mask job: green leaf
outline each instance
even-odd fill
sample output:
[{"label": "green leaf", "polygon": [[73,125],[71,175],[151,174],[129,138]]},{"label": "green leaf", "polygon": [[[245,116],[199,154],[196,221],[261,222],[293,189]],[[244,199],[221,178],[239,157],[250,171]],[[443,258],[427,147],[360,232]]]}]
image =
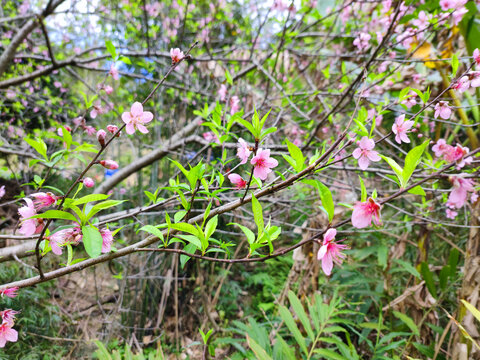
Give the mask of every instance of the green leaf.
[{"label": "green leaf", "polygon": [[259,232],[263,232],[264,228],[263,212],[262,209],[261,205],[254,195],[252,195],[252,209],[254,217],[254,220],[258,228]]},{"label": "green leaf", "polygon": [[318,180],[307,179],[301,181],[306,184],[307,184],[316,188],[319,194],[322,204],[322,205],[326,212],[328,216],[330,224],[333,219],[334,213],[334,207],[333,198],[331,192],[327,186],[326,186]]},{"label": "green leaf", "polygon": [[247,343],[252,350],[256,356],[257,359],[268,360],[273,360],[261,346],[247,334]]},{"label": "green leaf", "polygon": [[249,130],[253,137],[257,138],[257,134],[256,131],[252,125],[252,124],[243,119],[239,118],[235,120],[237,121],[236,122],[242,125]]},{"label": "green leaf", "polygon": [[478,321],[480,321],[480,311],[474,307],[474,306],[465,300],[462,299],[461,301],[465,307],[469,310]]},{"label": "green leaf", "polygon": [[207,240],[208,240],[215,231],[217,227],[218,221],[218,215],[215,216],[207,222],[205,229],[205,236]]},{"label": "green leaf", "polygon": [[233,80],[231,75],[228,70],[225,70],[225,76],[226,80],[229,85],[233,86]]},{"label": "green leaf", "polygon": [[292,143],[287,139],[287,144],[288,150],[291,156],[295,161],[295,165],[294,168],[296,172],[299,172],[303,170],[305,161],[305,157],[303,156],[302,152],[296,145]]},{"label": "green leaf", "polygon": [[408,191],[410,193],[416,195],[426,196],[426,194],[425,192],[420,185],[418,185]]},{"label": "green leaf", "polygon": [[[188,253],[193,254],[194,254],[197,249],[197,246],[191,243],[185,246],[183,250]],[[185,265],[191,258],[190,256],[185,255],[181,254],[183,255],[180,255],[180,264],[182,269],[183,269]]]},{"label": "green leaf", "polygon": [[77,222],[78,221],[76,217],[72,214],[64,211],[56,210],[49,210],[41,214],[38,214],[34,216],[30,217],[31,218],[53,219],[60,219],[69,220]]},{"label": "green leaf", "polygon": [[162,231],[160,231],[157,227],[150,225],[145,225],[137,231],[138,234],[138,231],[144,231],[149,233],[157,237],[163,242],[164,242],[164,237]]},{"label": "green leaf", "polygon": [[105,43],[107,50],[110,54],[113,60],[116,60],[117,56],[116,50],[114,45],[113,44],[110,40],[107,40]]},{"label": "green leaf", "polygon": [[441,289],[444,290],[446,289],[447,283],[448,278],[450,273],[450,266],[448,265],[444,265],[446,266],[443,266],[439,274],[440,286]]},{"label": "green leaf", "polygon": [[34,140],[35,139],[29,138],[24,138],[24,140],[40,154],[44,159],[48,160],[47,153],[47,147],[43,140],[38,138]]},{"label": "green leaf", "polygon": [[332,350],[324,348],[320,348],[322,349],[317,349],[313,352],[322,356],[322,359],[328,359],[341,360],[345,360],[345,357],[342,356],[338,354]]},{"label": "green leaf", "polygon": [[450,275],[453,279],[455,277],[456,273],[457,263],[458,265],[459,254],[460,254],[458,249],[454,248],[453,247],[450,251],[449,255],[448,264],[450,268]]},{"label": "green leaf", "polygon": [[360,183],[361,187],[361,202],[365,202],[367,199],[367,194],[366,187],[365,187],[363,179],[359,176]]},{"label": "green leaf", "polygon": [[98,257],[101,253],[102,245],[103,241],[100,232],[96,228],[89,226],[83,226],[82,229],[83,241],[85,249],[88,255],[92,258]]},{"label": "green leaf", "polygon": [[315,336],[311,326],[310,321],[300,301],[297,296],[292,292],[294,291],[289,290],[288,293],[288,297],[291,305],[301,322],[312,342],[315,340]]},{"label": "green leaf", "polygon": [[190,224],[186,223],[175,223],[170,225],[170,228],[180,231],[188,233],[198,237],[199,235],[198,231],[196,227]]},{"label": "green leaf", "polygon": [[406,187],[410,178],[420,161],[422,155],[425,149],[429,145],[430,140],[426,140],[424,143],[410,150],[407,155],[405,161],[405,166],[403,170],[402,175],[404,186],[402,187]]},{"label": "green leaf", "polygon": [[409,263],[403,260],[399,259],[394,259],[394,262],[401,266],[402,268],[419,279],[421,278],[421,276],[417,269]]},{"label": "green leaf", "polygon": [[452,75],[454,78],[456,74],[459,66],[459,60],[456,54],[453,54],[451,62],[452,70]]},{"label": "green leaf", "polygon": [[404,188],[406,186],[406,182],[404,182],[404,169],[394,160],[388,157],[381,155],[379,156],[386,161],[394,171],[397,176],[397,177],[402,188]]},{"label": "green leaf", "polygon": [[294,337],[297,343],[300,347],[303,352],[308,356],[308,351],[307,349],[305,340],[303,336],[295,323],[294,319],[289,311],[286,307],[282,305],[279,309],[280,315],[283,320]]},{"label": "green leaf", "polygon": [[186,210],[182,210],[177,212],[174,214],[174,222],[177,223],[181,221],[183,219],[187,212]]},{"label": "green leaf", "polygon": [[419,330],[417,326],[413,320],[408,316],[402,313],[397,311],[393,311],[394,316],[401,320],[402,322],[406,324],[415,335],[419,336],[420,334]]},{"label": "green leaf", "polygon": [[255,241],[255,234],[248,228],[244,226],[237,223],[232,223],[230,224],[236,225],[243,231],[247,238],[247,240],[249,244],[253,244]]},{"label": "green leaf", "polygon": [[427,263],[423,261],[420,265],[420,271],[424,280],[428,290],[433,297],[437,299],[437,294],[436,287],[434,282],[433,275],[429,268]]},{"label": "green leaf", "polygon": [[87,216],[87,220],[88,219],[92,218],[95,214],[102,210],[104,210],[118,205],[126,201],[124,200],[107,200],[93,206],[90,210]]},{"label": "green leaf", "polygon": [[73,201],[72,205],[79,205],[91,202],[99,201],[107,199],[109,196],[110,195],[100,194],[89,194]]},{"label": "green leaf", "polygon": [[193,235],[177,234],[176,236],[184,240],[193,245],[200,250],[202,250],[202,243],[200,239],[197,236]]}]

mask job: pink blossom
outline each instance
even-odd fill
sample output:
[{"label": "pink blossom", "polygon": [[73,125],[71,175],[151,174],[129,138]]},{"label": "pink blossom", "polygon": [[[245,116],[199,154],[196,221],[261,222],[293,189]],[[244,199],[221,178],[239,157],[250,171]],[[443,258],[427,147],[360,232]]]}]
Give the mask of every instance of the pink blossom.
[{"label": "pink blossom", "polygon": [[118,163],[112,160],[102,160],[98,162],[107,169],[114,170],[118,169],[119,166]]},{"label": "pink blossom", "polygon": [[98,141],[102,147],[104,147],[105,146],[106,134],[105,130],[101,129],[99,130],[98,131],[96,135]]},{"label": "pink blossom", "polygon": [[470,83],[470,86],[473,88],[479,87],[480,85],[480,72],[478,71],[473,71],[469,73],[468,74],[469,79]]},{"label": "pink blossom", "polygon": [[0,348],[4,348],[7,342],[16,342],[18,339],[18,332],[14,329],[7,323],[4,323],[0,325]]},{"label": "pink blossom", "polygon": [[474,60],[478,66],[479,64],[480,66],[480,51],[477,47],[473,52],[473,56]]},{"label": "pink blossom", "polygon": [[455,219],[458,214],[459,213],[448,208],[446,210],[446,217],[450,219]]},{"label": "pink blossom", "polygon": [[102,248],[101,252],[103,253],[107,253],[111,251],[111,247],[114,240],[113,237],[112,232],[106,228],[102,228],[104,229],[100,229],[100,231],[102,239]]},{"label": "pink blossom", "polygon": [[362,32],[354,39],[353,44],[354,45],[358,48],[359,51],[362,51],[368,48],[370,39],[371,39],[371,35],[367,33]]},{"label": "pink blossom", "polygon": [[233,174],[229,174],[228,177],[231,183],[234,184],[236,189],[241,189],[245,188],[247,184],[245,180],[239,175],[235,173],[231,173]]},{"label": "pink blossom", "polygon": [[109,124],[111,125],[107,125],[107,131],[108,131],[113,134],[114,134],[118,131],[118,127],[115,125]]},{"label": "pink blossom", "polygon": [[456,2],[455,0],[440,0],[440,5],[442,10],[445,11],[449,10],[450,9],[455,8]]},{"label": "pink blossom", "polygon": [[207,142],[211,143],[215,143],[220,144],[220,142],[216,134],[211,131],[210,131],[202,134],[202,135]]},{"label": "pink blossom", "polygon": [[240,99],[237,97],[239,96],[232,96],[230,99],[230,114],[232,115],[239,111],[240,109]]},{"label": "pink blossom", "polygon": [[219,91],[218,89],[218,93],[220,97],[221,102],[222,101],[225,101],[227,93],[227,87],[223,84],[221,84]]},{"label": "pink blossom", "polygon": [[249,155],[250,157],[251,152],[250,148],[247,142],[246,142],[241,138],[239,138],[238,143],[237,155],[240,159],[241,160],[240,164],[244,164],[248,161]]},{"label": "pink blossom", "polygon": [[340,244],[333,242],[337,233],[336,229],[331,228],[326,231],[323,237],[323,243],[318,252],[317,257],[318,260],[322,260],[322,268],[324,272],[327,276],[330,276],[333,266],[333,262],[340,264],[346,256],[340,252],[345,249],[349,249],[347,245]]},{"label": "pink blossom", "polygon": [[109,95],[113,93],[113,87],[109,85],[107,85],[103,88],[105,92]]},{"label": "pink blossom", "polygon": [[439,101],[435,106],[435,110],[434,117],[437,118],[439,116],[444,119],[449,119],[451,115],[452,111],[448,104],[448,102],[443,101]]},{"label": "pink blossom", "polygon": [[48,207],[55,203],[57,201],[58,197],[54,195],[54,194],[50,192],[47,193],[42,192],[36,193],[30,195],[36,199],[33,201],[35,208],[37,211],[44,207]]},{"label": "pink blossom", "polygon": [[32,200],[28,198],[24,198],[25,202],[26,202],[26,206],[19,208],[17,212],[21,215],[20,221],[22,221],[22,224],[19,230],[19,233],[26,236],[30,236],[34,234],[39,230],[38,226],[39,226],[39,219],[27,219],[36,215],[36,211]]},{"label": "pink blossom", "polygon": [[373,139],[369,139],[368,137],[364,136],[361,140],[357,142],[358,148],[355,149],[352,154],[355,159],[358,159],[358,164],[360,169],[364,170],[368,168],[370,161],[376,162],[381,160],[380,155],[379,157],[378,152],[373,150],[375,146]]},{"label": "pink blossom", "polygon": [[171,48],[170,51],[170,55],[172,60],[172,64],[175,64],[182,60],[184,57],[184,53],[178,48],[174,48],[176,49]]},{"label": "pink blossom", "polygon": [[98,101],[93,105],[93,108],[90,113],[91,118],[94,119],[99,115],[103,114],[104,113],[104,109],[102,108],[101,103],[102,102]]},{"label": "pink blossom", "polygon": [[410,96],[401,102],[406,106],[406,107],[410,109],[411,108],[417,104],[416,98],[417,97],[413,95],[411,96]]},{"label": "pink blossom", "polygon": [[14,298],[19,294],[15,293],[17,292],[19,288],[17,287],[14,287],[10,288],[5,288],[1,290],[0,289],[0,293],[1,297],[6,296],[10,298]]},{"label": "pink blossom", "polygon": [[430,19],[430,15],[429,17],[423,10],[419,12],[418,17],[418,18],[412,21],[412,24],[421,30],[423,30],[428,27],[428,23]]},{"label": "pink blossom", "polygon": [[2,320],[1,324],[5,323],[9,325],[9,326],[13,326],[14,324],[15,319],[16,315],[20,312],[10,309],[5,309],[7,310],[0,311],[0,316]]},{"label": "pink blossom", "polygon": [[454,175],[449,178],[453,185],[453,189],[450,194],[447,202],[447,206],[452,207],[459,209],[465,204],[467,197],[467,192],[474,192],[474,183],[471,179],[463,178],[468,174],[463,173],[458,175]]},{"label": "pink blossom", "polygon": [[406,115],[402,114],[395,119],[395,123],[393,124],[392,129],[393,133],[396,134],[395,139],[398,144],[402,144],[402,141],[406,143],[410,143],[410,141],[407,135],[407,134],[415,122],[411,120],[405,121],[405,116]]},{"label": "pink blossom", "polygon": [[116,69],[114,64],[111,64],[110,71],[109,70],[109,75],[111,75],[114,80],[119,80],[119,73],[117,69]]},{"label": "pink blossom", "polygon": [[272,170],[270,170],[278,165],[278,161],[270,157],[270,150],[268,149],[263,150],[259,148],[256,155],[252,159],[250,163],[255,166],[254,167],[253,175],[258,178],[265,181],[268,175]]},{"label": "pink blossom", "polygon": [[53,253],[57,255],[61,255],[62,251],[61,247],[67,244],[76,245],[82,240],[83,236],[79,227],[71,228],[60,230],[51,235],[47,238],[51,247]]},{"label": "pink blossom", "polygon": [[461,93],[462,93],[467,90],[470,86],[470,84],[468,76],[464,76],[461,78],[452,85],[452,88],[456,90]]},{"label": "pink blossom", "polygon": [[476,202],[478,199],[478,194],[474,192],[474,193],[471,194],[470,201],[472,204],[476,203]]},{"label": "pink blossom", "polygon": [[381,207],[375,200],[370,197],[366,202],[358,202],[354,205],[354,209],[352,213],[351,221],[353,226],[357,228],[364,228],[371,225],[372,219],[375,225],[380,226],[381,224],[380,213]]},{"label": "pink blossom", "polygon": [[92,126],[88,125],[87,127],[86,125],[84,129],[87,134],[88,135],[90,136],[95,135],[96,131],[96,129]]},{"label": "pink blossom", "polygon": [[153,115],[150,111],[143,112],[143,106],[140,102],[135,102],[131,107],[130,112],[124,112],[122,115],[122,120],[127,124],[126,129],[127,134],[132,135],[135,131],[135,129],[139,130],[141,133],[145,134],[149,132],[148,129],[143,125],[153,120]]},{"label": "pink blossom", "polygon": [[449,147],[451,146],[445,143],[447,142],[443,139],[439,139],[436,143],[432,148],[432,152],[433,150],[436,157],[442,157],[445,152],[447,151],[447,147]]},{"label": "pink blossom", "polygon": [[5,189],[5,185],[2,185],[0,188],[0,198],[4,197],[5,193],[6,193]]},{"label": "pink blossom", "polygon": [[84,181],[82,181],[85,186],[85,187],[90,188],[94,186],[95,184],[93,179],[89,177],[87,177],[82,180]]},{"label": "pink blossom", "polygon": [[460,8],[455,10],[452,14],[453,19],[453,23],[456,27],[462,19],[464,15],[468,13],[468,9],[464,7],[462,7]]}]

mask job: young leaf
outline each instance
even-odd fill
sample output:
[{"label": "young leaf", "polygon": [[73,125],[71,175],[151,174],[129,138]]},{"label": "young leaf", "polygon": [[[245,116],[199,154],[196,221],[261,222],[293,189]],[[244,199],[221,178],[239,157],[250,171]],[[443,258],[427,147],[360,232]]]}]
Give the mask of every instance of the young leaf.
[{"label": "young leaf", "polygon": [[38,139],[38,137],[36,140],[29,138],[24,138],[25,141],[32,147],[41,155],[45,158],[44,159],[48,160],[47,153],[47,147],[45,143],[44,143],[42,139]]},{"label": "young leaf", "polygon": [[405,188],[408,183],[408,181],[419,163],[422,155],[425,149],[428,145],[430,141],[429,139],[422,144],[410,150],[407,155],[405,161],[405,165],[402,174],[403,183]]},{"label": "young leaf", "polygon": [[69,220],[77,222],[78,221],[75,217],[75,216],[70,213],[64,211],[56,210],[49,210],[41,214],[38,214],[34,216],[30,217],[31,218],[55,219],[60,219]]},{"label": "young leaf", "polygon": [[102,246],[103,241],[100,232],[96,228],[89,226],[83,226],[82,229],[83,241],[85,249],[88,255],[92,258],[96,258],[101,254]]},{"label": "young leaf", "polygon": [[404,175],[404,169],[394,160],[388,157],[381,155],[379,156],[386,161],[394,171],[403,189],[406,185],[405,181],[404,183],[404,178],[403,173]]},{"label": "young leaf", "polygon": [[162,231],[161,231],[157,228],[155,226],[149,225],[145,225],[137,231],[138,234],[138,231],[144,231],[149,233],[157,237],[163,242],[164,242],[164,237]]},{"label": "young leaf", "polygon": [[258,228],[259,233],[264,231],[264,224],[262,207],[261,206],[259,202],[255,197],[256,196],[252,195],[252,209],[254,217],[254,220]]},{"label": "young leaf", "polygon": [[288,150],[291,156],[295,161],[295,165],[294,168],[296,172],[299,172],[303,170],[305,161],[305,157],[303,156],[302,152],[296,145],[292,143],[287,139],[287,144]]},{"label": "young leaf", "polygon": [[360,183],[361,187],[361,202],[365,202],[367,199],[367,194],[366,187],[365,187],[363,179],[359,176]]},{"label": "young leaf", "polygon": [[115,47],[111,41],[109,40],[108,39],[105,43],[107,50],[110,54],[113,60],[115,60],[117,57],[117,55]]}]

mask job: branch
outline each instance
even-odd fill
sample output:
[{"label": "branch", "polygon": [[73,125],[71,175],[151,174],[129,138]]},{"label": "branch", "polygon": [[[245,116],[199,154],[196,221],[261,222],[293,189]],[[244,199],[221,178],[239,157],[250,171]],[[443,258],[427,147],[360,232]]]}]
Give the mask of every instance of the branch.
[{"label": "branch", "polygon": [[[36,18],[32,18],[22,27],[5,50],[0,57],[0,75],[1,77],[11,63],[14,57],[15,53],[17,49],[20,45],[28,36],[39,24]],[[45,17],[51,14],[55,9],[58,6],[66,0],[57,0],[49,3],[42,13],[42,17]]]}]

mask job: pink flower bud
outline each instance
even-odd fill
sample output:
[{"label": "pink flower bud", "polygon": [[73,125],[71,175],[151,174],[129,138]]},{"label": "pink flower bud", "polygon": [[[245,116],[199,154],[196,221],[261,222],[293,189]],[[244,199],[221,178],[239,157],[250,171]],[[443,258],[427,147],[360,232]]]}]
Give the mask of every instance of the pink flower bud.
[{"label": "pink flower bud", "polygon": [[113,89],[110,85],[106,85],[104,88],[105,92],[109,95],[112,94],[113,90]]},{"label": "pink flower bud", "polygon": [[117,132],[118,131],[118,127],[115,125],[109,124],[111,125],[107,125],[107,131],[108,131],[113,134]]},{"label": "pink flower bud", "polygon": [[98,129],[97,135],[97,139],[102,147],[106,146],[105,145],[106,133],[103,129],[99,130]]},{"label": "pink flower bud", "polygon": [[90,188],[94,186],[95,184],[93,179],[89,177],[87,177],[83,179],[83,184],[86,186],[84,187]]},{"label": "pink flower bud", "polygon": [[118,169],[119,166],[118,163],[112,160],[101,160],[99,163],[104,167],[108,169],[113,170]]}]

